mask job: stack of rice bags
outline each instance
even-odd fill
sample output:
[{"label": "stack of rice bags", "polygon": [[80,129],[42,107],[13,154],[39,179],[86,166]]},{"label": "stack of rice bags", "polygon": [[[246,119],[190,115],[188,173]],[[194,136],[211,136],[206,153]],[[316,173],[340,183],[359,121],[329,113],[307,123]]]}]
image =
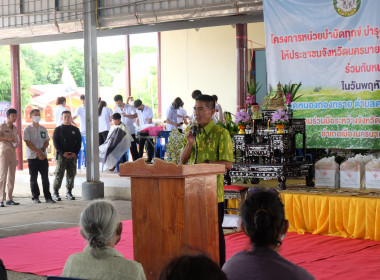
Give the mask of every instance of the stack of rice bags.
[{"label": "stack of rice bags", "polygon": [[372,159],[372,160],[368,162],[365,166],[365,179],[366,189],[373,189],[380,190],[380,159]]},{"label": "stack of rice bags", "polygon": [[355,155],[357,156],[350,158],[346,161],[341,164],[340,169],[340,188],[361,189],[365,189],[365,182],[364,178],[365,172],[365,166],[372,158],[372,156]]},{"label": "stack of rice bags", "polygon": [[324,187],[331,188],[336,189],[334,188],[339,188],[339,166],[336,162],[334,156],[328,158],[324,158],[320,160],[315,163],[315,187]]}]

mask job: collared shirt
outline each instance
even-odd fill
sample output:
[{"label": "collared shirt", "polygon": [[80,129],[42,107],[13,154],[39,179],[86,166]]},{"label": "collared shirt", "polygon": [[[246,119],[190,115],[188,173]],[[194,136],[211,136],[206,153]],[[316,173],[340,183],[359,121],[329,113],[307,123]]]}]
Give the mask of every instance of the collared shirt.
[{"label": "collared shirt", "polygon": [[10,125],[8,124],[10,123],[6,122],[0,125],[0,137],[10,137],[15,138],[16,142],[10,143],[12,142],[6,141],[0,141],[0,152],[2,152],[8,150],[15,151],[15,146],[16,148],[19,144],[20,140],[17,129],[18,128],[14,125]]},{"label": "collared shirt", "polygon": [[[122,114],[123,112],[127,115],[132,115],[136,114],[136,111],[134,107],[130,105],[126,104],[125,104],[123,109],[119,108],[121,107],[116,107],[114,111],[114,113],[117,113]],[[134,125],[136,121],[136,118],[132,119],[127,117],[121,116],[122,119],[121,119],[124,124],[129,130],[131,134],[135,134],[135,127]]]},{"label": "collared shirt", "polygon": [[[187,111],[182,107],[181,106],[178,110],[178,115],[185,117],[187,116]],[[180,117],[177,116],[177,123],[179,123],[184,122],[184,118]],[[183,128],[183,124],[181,127],[177,127],[179,128]]]},{"label": "collared shirt", "polygon": [[[24,141],[29,141],[38,149],[42,149],[46,141],[49,141],[50,139],[46,128],[40,125],[36,127],[32,124],[28,126],[24,129],[23,135]],[[29,159],[36,159],[38,155],[27,146],[26,147],[26,158]],[[47,156],[46,151],[43,151],[44,155]]]},{"label": "collared shirt", "polygon": [[65,111],[69,111],[66,107],[60,104],[60,106],[59,104],[56,110],[55,117],[56,127],[60,126],[62,123],[62,113]]},{"label": "collared shirt", "polygon": [[263,279],[302,280],[314,280],[315,278],[303,268],[294,264],[281,256],[277,252],[265,247],[253,247],[251,251],[243,251],[239,252],[230,258],[224,265],[222,269],[226,274],[229,280],[240,280]]},{"label": "collared shirt", "polygon": [[82,135],[85,135],[86,129],[86,116],[85,107],[86,106],[82,105],[78,107],[73,116],[76,117],[80,116],[79,117],[80,121],[80,131]]},{"label": "collared shirt", "polygon": [[102,249],[96,249],[97,257],[91,256],[91,247],[86,246],[83,252],[77,253],[70,256],[67,260],[62,273],[63,277],[79,278],[91,280],[101,279],[114,280],[146,280],[145,275],[141,264],[132,260],[125,259],[122,254],[115,249],[110,247],[106,247]]},{"label": "collared shirt", "polygon": [[[173,105],[170,105],[167,110],[166,115],[167,119],[172,122],[175,123],[177,123],[178,110],[173,107]],[[174,128],[178,128],[176,126],[168,123],[166,123],[166,130],[168,131],[172,131]]]},{"label": "collared shirt", "polygon": [[109,131],[110,129],[110,119],[112,116],[112,111],[111,109],[107,107],[103,107],[102,110],[101,114],[98,116],[99,126],[99,131],[100,133],[105,131]]},{"label": "collared shirt", "polygon": [[[200,133],[197,133],[196,138],[198,148],[197,161],[198,163],[202,163],[206,160],[213,161],[224,161],[233,162],[233,151],[232,140],[228,131],[224,128],[218,125],[217,125],[212,121],[202,129]],[[218,202],[223,202],[224,198],[223,175],[217,175]],[[190,164],[193,164],[195,160],[195,143],[194,143],[189,161]],[[186,136],[183,141],[183,150],[187,143]],[[189,126],[186,130],[186,134],[190,128]]]},{"label": "collared shirt", "polygon": [[143,107],[145,108],[141,111],[142,110],[137,110],[138,118],[139,118],[139,122],[140,126],[142,126],[148,124],[149,119],[154,118],[154,115],[152,109],[146,106]]}]

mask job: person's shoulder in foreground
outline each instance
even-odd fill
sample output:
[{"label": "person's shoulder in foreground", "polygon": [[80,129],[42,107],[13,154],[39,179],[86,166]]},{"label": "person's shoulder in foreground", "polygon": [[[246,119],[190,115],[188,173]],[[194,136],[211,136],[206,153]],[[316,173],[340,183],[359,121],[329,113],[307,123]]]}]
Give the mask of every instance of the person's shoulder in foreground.
[{"label": "person's shoulder in foreground", "polygon": [[292,263],[281,256],[276,251],[263,247],[261,248],[256,248],[252,250],[239,252],[230,258],[225,264],[222,269],[226,274],[229,280],[270,280],[274,279],[289,280],[313,280],[315,279],[308,271],[301,267]]},{"label": "person's shoulder in foreground", "polygon": [[303,268],[285,259],[278,253],[289,226],[289,222],[285,217],[284,206],[277,191],[263,188],[253,188],[251,194],[247,197],[242,206],[240,211],[241,221],[241,227],[244,232],[249,238],[253,248],[249,251],[241,251],[230,258],[224,265],[222,269],[226,274],[229,280],[270,280],[274,279],[289,280],[312,280],[315,278]]},{"label": "person's shoulder in foreground", "polygon": [[142,266],[137,262],[125,259],[122,254],[117,251],[114,247],[121,239],[123,225],[120,221],[118,214],[114,206],[110,202],[103,200],[96,200],[89,203],[83,211],[80,216],[81,235],[85,238],[88,244],[82,252],[71,255],[68,259],[61,275],[65,277],[79,278],[91,280],[101,280],[105,279],[110,280],[127,279],[145,280],[145,275]]},{"label": "person's shoulder in foreground", "polygon": [[66,277],[77,277],[85,279],[107,279],[111,280],[122,279],[133,280],[131,279],[143,280],[146,278],[141,264],[135,261],[126,259],[116,249],[108,247],[97,252],[97,257],[94,257],[91,252],[92,250],[88,245],[83,252],[76,253],[70,256],[66,262],[62,275]]}]

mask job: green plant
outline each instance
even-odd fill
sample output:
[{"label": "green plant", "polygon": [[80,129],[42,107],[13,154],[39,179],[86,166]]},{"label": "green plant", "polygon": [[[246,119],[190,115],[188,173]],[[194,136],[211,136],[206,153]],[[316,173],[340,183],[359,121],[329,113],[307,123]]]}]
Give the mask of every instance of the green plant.
[{"label": "green plant", "polygon": [[173,162],[177,164],[180,164],[180,155],[182,150],[182,146],[184,135],[177,130],[179,129],[173,129],[169,136],[168,140],[169,140],[166,146],[167,150],[166,152],[165,161],[169,162]]},{"label": "green plant", "polygon": [[247,82],[247,90],[250,95],[256,96],[259,90],[261,89],[262,85],[259,86],[259,82],[258,82],[255,84],[252,80],[249,82]]},{"label": "green plant", "polygon": [[238,126],[232,119],[232,115],[231,113],[226,111],[224,114],[225,123],[218,121],[218,125],[219,125],[224,128],[228,130],[232,139],[233,135],[238,133],[239,129],[238,130]]},{"label": "green plant", "polygon": [[[282,89],[285,95],[286,95],[287,101],[290,97],[290,102],[294,102],[294,101],[302,96],[303,95],[296,96],[297,92],[301,86],[302,84],[301,82],[298,84],[293,83],[292,85],[290,81],[289,83],[282,86]],[[291,95],[289,96],[287,96],[290,92]]]}]

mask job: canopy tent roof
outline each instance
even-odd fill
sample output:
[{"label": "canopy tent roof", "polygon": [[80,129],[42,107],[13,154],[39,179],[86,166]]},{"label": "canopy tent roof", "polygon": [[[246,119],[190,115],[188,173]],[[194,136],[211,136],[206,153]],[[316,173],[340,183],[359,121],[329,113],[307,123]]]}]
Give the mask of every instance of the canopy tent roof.
[{"label": "canopy tent roof", "polygon": [[201,27],[261,21],[263,20],[262,5],[262,0],[200,0],[196,1],[182,0],[144,0],[140,1],[132,0],[2,0],[0,6],[0,44],[16,44],[52,40],[82,38],[84,14],[83,7],[83,1],[96,1],[97,7],[96,13],[99,36],[103,36],[149,32]]}]

